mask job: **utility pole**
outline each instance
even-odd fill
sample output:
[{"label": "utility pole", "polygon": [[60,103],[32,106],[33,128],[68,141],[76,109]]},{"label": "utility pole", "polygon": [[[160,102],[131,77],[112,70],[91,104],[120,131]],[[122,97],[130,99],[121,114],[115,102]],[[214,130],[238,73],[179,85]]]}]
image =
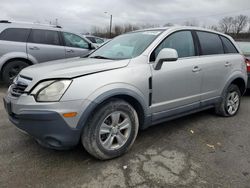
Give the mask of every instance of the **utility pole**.
[{"label": "utility pole", "polygon": [[112,36],[112,13],[110,16],[110,39]]},{"label": "utility pole", "polygon": [[[113,17],[111,13],[110,15],[110,32],[109,30],[110,39],[112,36],[112,23]],[[110,14],[108,12],[104,12],[106,14]]]}]

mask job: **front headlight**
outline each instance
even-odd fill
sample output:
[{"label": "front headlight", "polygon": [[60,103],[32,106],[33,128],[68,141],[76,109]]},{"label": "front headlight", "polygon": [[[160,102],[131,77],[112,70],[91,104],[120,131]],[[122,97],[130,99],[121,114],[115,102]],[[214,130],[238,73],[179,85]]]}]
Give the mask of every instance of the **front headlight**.
[{"label": "front headlight", "polygon": [[31,95],[33,95],[38,102],[55,102],[59,101],[69,86],[71,84],[72,80],[49,80],[51,81],[46,81],[42,82],[39,84],[32,90]]}]

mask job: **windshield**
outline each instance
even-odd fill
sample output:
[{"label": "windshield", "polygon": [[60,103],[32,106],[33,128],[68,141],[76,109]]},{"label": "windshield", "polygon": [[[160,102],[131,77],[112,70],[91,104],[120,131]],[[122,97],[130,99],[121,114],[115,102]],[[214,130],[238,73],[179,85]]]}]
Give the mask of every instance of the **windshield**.
[{"label": "windshield", "polygon": [[159,34],[161,34],[162,30],[151,30],[149,31],[142,31],[125,34],[117,37],[112,40],[105,45],[96,50],[96,51],[89,56],[91,58],[115,59],[130,59],[138,56],[156,39]]},{"label": "windshield", "polygon": [[250,55],[250,42],[238,42],[238,44],[242,51],[244,55]]}]

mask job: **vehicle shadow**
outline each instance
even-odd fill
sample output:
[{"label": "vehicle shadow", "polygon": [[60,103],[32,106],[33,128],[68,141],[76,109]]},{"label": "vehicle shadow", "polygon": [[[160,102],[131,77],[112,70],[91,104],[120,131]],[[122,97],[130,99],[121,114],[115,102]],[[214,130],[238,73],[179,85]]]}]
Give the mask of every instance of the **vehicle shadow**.
[{"label": "vehicle shadow", "polygon": [[6,88],[7,89],[6,83],[5,85],[1,80],[0,82],[0,89],[2,89]]},{"label": "vehicle shadow", "polygon": [[[180,134],[184,134],[181,132],[189,133],[191,128],[191,124],[198,121],[206,116],[209,118],[215,118],[209,110],[195,114],[193,114],[188,116],[182,117],[178,119],[163,123],[150,127],[145,130],[140,130],[137,137],[135,142],[131,150],[123,156],[113,160],[122,160],[132,158],[136,154],[145,152],[149,148],[157,143],[159,144],[162,139],[169,139],[171,137],[175,137],[174,135],[178,136]],[[80,142],[77,146],[68,150],[56,150],[45,148],[37,143],[31,137],[28,142],[33,149],[32,150],[37,152],[39,151],[45,161],[47,160],[56,159],[63,163],[64,159],[70,159],[79,165],[86,162],[91,163],[99,163],[100,161],[91,156],[84,148]]]},{"label": "vehicle shadow", "polygon": [[245,92],[244,96],[250,96],[250,89],[249,89]]}]

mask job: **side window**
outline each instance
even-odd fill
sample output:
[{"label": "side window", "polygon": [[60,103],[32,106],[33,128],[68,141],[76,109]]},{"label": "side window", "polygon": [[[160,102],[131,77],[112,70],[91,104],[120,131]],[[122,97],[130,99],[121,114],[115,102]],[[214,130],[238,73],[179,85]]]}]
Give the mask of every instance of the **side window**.
[{"label": "side window", "polygon": [[180,31],[175,33],[174,33],[169,36],[161,42],[161,43],[154,51],[151,55],[150,60],[151,61],[155,61],[156,58],[160,51],[164,48],[171,48],[175,49],[178,53],[178,58],[195,56],[195,49],[192,35],[191,31]]},{"label": "side window", "polygon": [[89,44],[84,40],[80,37],[76,35],[71,33],[63,32],[64,42],[65,40],[65,45],[69,47],[82,48],[87,49],[89,48]]},{"label": "side window", "polygon": [[50,45],[60,45],[60,42],[58,32],[56,31],[47,30],[33,29],[28,40],[31,43],[47,44]]},{"label": "side window", "polygon": [[16,28],[8,28],[1,32],[0,36],[0,40],[12,41],[19,42],[26,42],[27,40],[28,34],[29,36],[30,29]]},{"label": "side window", "polygon": [[206,32],[202,32],[198,31],[197,33],[199,41],[200,41],[202,55],[207,55],[220,54],[224,54],[224,51],[222,43],[218,35],[216,34]]},{"label": "side window", "polygon": [[98,43],[99,44],[104,43],[104,40],[103,40],[99,38],[95,38],[97,44]]},{"label": "side window", "polygon": [[93,43],[97,43],[96,42],[95,38],[91,37],[85,37]]},{"label": "side window", "polygon": [[224,45],[225,53],[238,53],[237,49],[235,47],[231,41],[225,37],[224,36],[220,36],[222,41]]}]

